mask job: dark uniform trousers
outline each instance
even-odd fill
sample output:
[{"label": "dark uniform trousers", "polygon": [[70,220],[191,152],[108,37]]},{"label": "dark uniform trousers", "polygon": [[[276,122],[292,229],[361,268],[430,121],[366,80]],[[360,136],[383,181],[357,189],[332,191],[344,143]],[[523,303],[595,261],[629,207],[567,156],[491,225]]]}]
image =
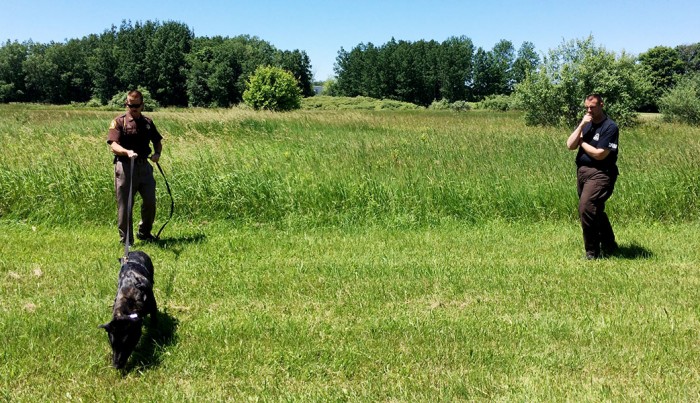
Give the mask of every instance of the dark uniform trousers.
[{"label": "dark uniform trousers", "polygon": [[615,236],[608,217],[605,211],[605,203],[612,195],[617,177],[616,173],[610,174],[595,167],[580,166],[577,172],[577,186],[579,198],[579,204],[578,209],[582,227],[585,248],[587,252],[592,252],[599,255],[602,243],[603,248],[615,245]]},{"label": "dark uniform trousers", "polygon": [[[124,162],[117,160],[114,165],[115,173],[115,188],[118,212],[118,226],[121,240],[123,244],[128,230],[130,242],[133,242],[133,225],[131,219],[134,201],[133,195],[139,193],[142,199],[141,212],[141,219],[138,232],[140,234],[147,235],[151,233],[156,213],[156,183],[153,174],[153,166],[145,159],[136,159],[134,162],[134,168],[133,177],[131,174],[131,164],[128,160]],[[132,206],[128,206],[128,200],[130,183],[130,179],[133,179],[132,192]]]}]

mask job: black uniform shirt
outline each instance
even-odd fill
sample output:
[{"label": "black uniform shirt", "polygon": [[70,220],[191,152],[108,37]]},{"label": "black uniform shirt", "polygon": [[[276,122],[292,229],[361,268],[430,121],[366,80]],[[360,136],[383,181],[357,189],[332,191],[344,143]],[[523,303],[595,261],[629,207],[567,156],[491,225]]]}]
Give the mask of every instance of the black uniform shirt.
[{"label": "black uniform shirt", "polygon": [[618,155],[619,128],[614,121],[606,116],[604,120],[597,124],[590,123],[584,126],[582,141],[596,148],[607,149],[611,152],[602,160],[597,160],[588,155],[580,146],[576,159],[576,163],[578,167],[585,166],[598,168],[605,171],[617,172],[617,168],[616,164]]}]

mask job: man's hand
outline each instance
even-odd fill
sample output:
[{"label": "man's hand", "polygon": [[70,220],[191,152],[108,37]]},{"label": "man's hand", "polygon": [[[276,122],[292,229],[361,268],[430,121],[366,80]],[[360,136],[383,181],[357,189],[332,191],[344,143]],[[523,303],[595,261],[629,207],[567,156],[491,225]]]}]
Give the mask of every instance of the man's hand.
[{"label": "man's hand", "polygon": [[155,153],[151,155],[150,158],[154,163],[159,161],[160,157],[160,153]]},{"label": "man's hand", "polygon": [[593,121],[591,120],[593,119],[592,114],[588,113],[584,115],[580,124],[582,126]]},{"label": "man's hand", "polygon": [[132,150],[126,150],[127,154],[127,157],[131,159],[134,159],[138,157],[138,154],[136,153]]}]

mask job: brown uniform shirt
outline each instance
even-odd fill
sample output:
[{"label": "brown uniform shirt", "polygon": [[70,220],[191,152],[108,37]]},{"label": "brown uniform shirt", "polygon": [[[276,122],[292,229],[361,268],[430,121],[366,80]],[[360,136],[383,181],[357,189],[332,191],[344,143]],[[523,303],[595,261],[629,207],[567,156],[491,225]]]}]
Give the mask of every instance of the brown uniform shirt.
[{"label": "brown uniform shirt", "polygon": [[[112,120],[108,133],[107,143],[117,142],[126,149],[132,150],[138,154],[140,160],[148,157],[151,153],[150,143],[156,144],[160,142],[162,138],[155,125],[151,119],[142,115],[139,119],[134,119],[128,112]],[[115,162],[119,159],[128,160],[128,157],[115,157]]]}]

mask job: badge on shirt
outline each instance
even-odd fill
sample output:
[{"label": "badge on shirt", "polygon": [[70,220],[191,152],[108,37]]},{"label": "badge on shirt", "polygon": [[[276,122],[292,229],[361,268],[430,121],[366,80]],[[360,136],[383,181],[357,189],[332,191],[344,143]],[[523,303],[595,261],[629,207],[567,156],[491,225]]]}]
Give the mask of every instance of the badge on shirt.
[{"label": "badge on shirt", "polygon": [[593,138],[593,141],[598,141],[600,137],[600,133],[596,133]]}]

